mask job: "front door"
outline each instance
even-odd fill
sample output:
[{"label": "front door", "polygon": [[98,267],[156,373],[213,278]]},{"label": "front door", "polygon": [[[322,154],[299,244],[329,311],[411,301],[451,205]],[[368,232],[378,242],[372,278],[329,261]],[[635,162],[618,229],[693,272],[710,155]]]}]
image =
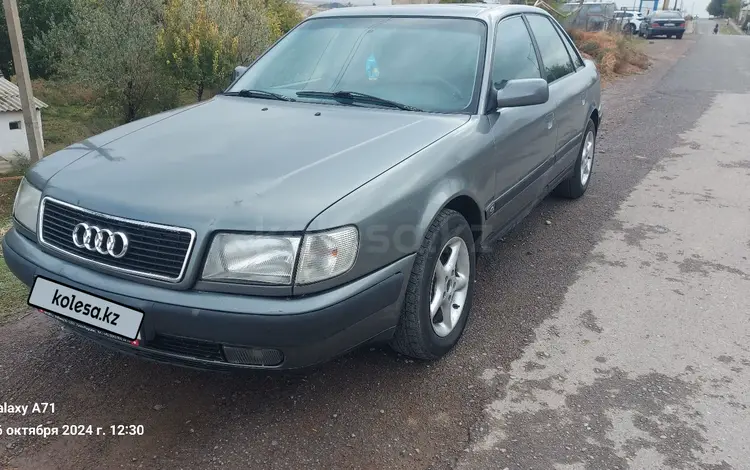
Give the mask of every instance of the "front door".
[{"label": "front door", "polygon": [[580,101],[586,97],[582,94],[586,88],[575,82],[581,74],[576,74],[576,68],[561,37],[550,19],[546,16],[535,14],[528,14],[527,18],[532,32],[540,50],[545,74],[550,87],[550,95],[555,97],[558,104],[558,131],[556,149],[556,155],[562,160],[579,146],[583,125],[580,118],[583,107]]},{"label": "front door", "polygon": [[[545,104],[512,108],[502,108],[488,115],[495,147],[496,197],[487,209],[487,218],[493,230],[500,229],[508,223],[512,223],[525,208],[534,203],[544,187],[544,176],[554,162],[554,154],[557,137],[556,102],[551,98]],[[492,65],[490,78],[493,91],[501,88],[511,79],[542,78],[538,56],[525,21],[520,14],[502,19],[496,27]]]}]

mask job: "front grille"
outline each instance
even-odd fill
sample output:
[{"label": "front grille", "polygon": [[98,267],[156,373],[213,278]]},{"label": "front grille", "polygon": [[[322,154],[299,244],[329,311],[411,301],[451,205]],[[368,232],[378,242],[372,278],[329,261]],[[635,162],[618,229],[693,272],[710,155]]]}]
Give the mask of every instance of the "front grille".
[{"label": "front grille", "polygon": [[148,347],[168,352],[205,360],[224,361],[221,350],[221,346],[217,343],[207,341],[163,335],[156,335],[154,339],[148,343]]},{"label": "front grille", "polygon": [[[49,198],[44,198],[41,209],[40,239],[43,244],[84,259],[117,270],[146,277],[176,282],[182,278],[194,240],[194,233],[188,229],[169,227],[110,216],[90,211]],[[73,228],[80,223],[84,223],[114,232],[121,231],[127,236],[129,244],[125,255],[119,259],[112,256],[76,246],[73,240]]]}]

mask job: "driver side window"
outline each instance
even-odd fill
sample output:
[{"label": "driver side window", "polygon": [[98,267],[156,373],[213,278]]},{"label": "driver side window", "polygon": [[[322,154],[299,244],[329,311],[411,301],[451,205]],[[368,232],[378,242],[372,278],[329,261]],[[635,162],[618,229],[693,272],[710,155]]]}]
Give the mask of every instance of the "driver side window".
[{"label": "driver side window", "polygon": [[536,78],[542,78],[535,48],[525,22],[521,16],[514,16],[501,21],[496,28],[491,79],[493,86],[497,89],[503,88],[506,82],[513,79]]}]

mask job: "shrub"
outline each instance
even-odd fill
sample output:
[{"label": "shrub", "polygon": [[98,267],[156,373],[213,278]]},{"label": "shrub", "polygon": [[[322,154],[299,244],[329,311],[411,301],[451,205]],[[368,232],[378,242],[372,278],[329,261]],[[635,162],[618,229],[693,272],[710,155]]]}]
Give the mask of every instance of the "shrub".
[{"label": "shrub", "polygon": [[617,74],[626,74],[645,69],[649,66],[648,56],[637,50],[633,40],[618,33],[613,33],[602,31],[590,32],[574,29],[568,32],[581,52],[589,56],[592,60],[596,61],[601,75],[606,78],[610,78]]},{"label": "shrub", "polygon": [[72,0],[70,18],[56,25],[41,39],[52,54],[61,58],[56,65],[56,71],[63,77],[79,83],[95,92],[102,110],[124,123],[176,106],[179,89],[169,79],[159,61],[155,46],[158,19],[162,11],[162,0],[111,0],[100,2],[88,0]]}]

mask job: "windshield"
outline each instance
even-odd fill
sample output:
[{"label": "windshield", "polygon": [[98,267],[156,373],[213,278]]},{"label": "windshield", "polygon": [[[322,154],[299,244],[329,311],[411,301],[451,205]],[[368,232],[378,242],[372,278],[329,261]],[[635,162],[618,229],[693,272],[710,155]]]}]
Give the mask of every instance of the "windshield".
[{"label": "windshield", "polygon": [[[333,92],[338,91],[357,92],[393,101],[429,112],[448,113],[472,113],[477,106],[486,38],[486,28],[483,22],[471,19],[386,17],[339,17],[308,20],[297,27],[259,59],[227,92],[237,92],[244,89],[268,91],[290,97],[300,101],[316,101],[340,105],[335,101],[296,95],[301,91]],[[372,102],[356,101],[356,106],[379,106]]]},{"label": "windshield", "polygon": [[682,16],[680,12],[672,11],[658,11],[653,14],[654,19],[655,18],[682,18]]}]

